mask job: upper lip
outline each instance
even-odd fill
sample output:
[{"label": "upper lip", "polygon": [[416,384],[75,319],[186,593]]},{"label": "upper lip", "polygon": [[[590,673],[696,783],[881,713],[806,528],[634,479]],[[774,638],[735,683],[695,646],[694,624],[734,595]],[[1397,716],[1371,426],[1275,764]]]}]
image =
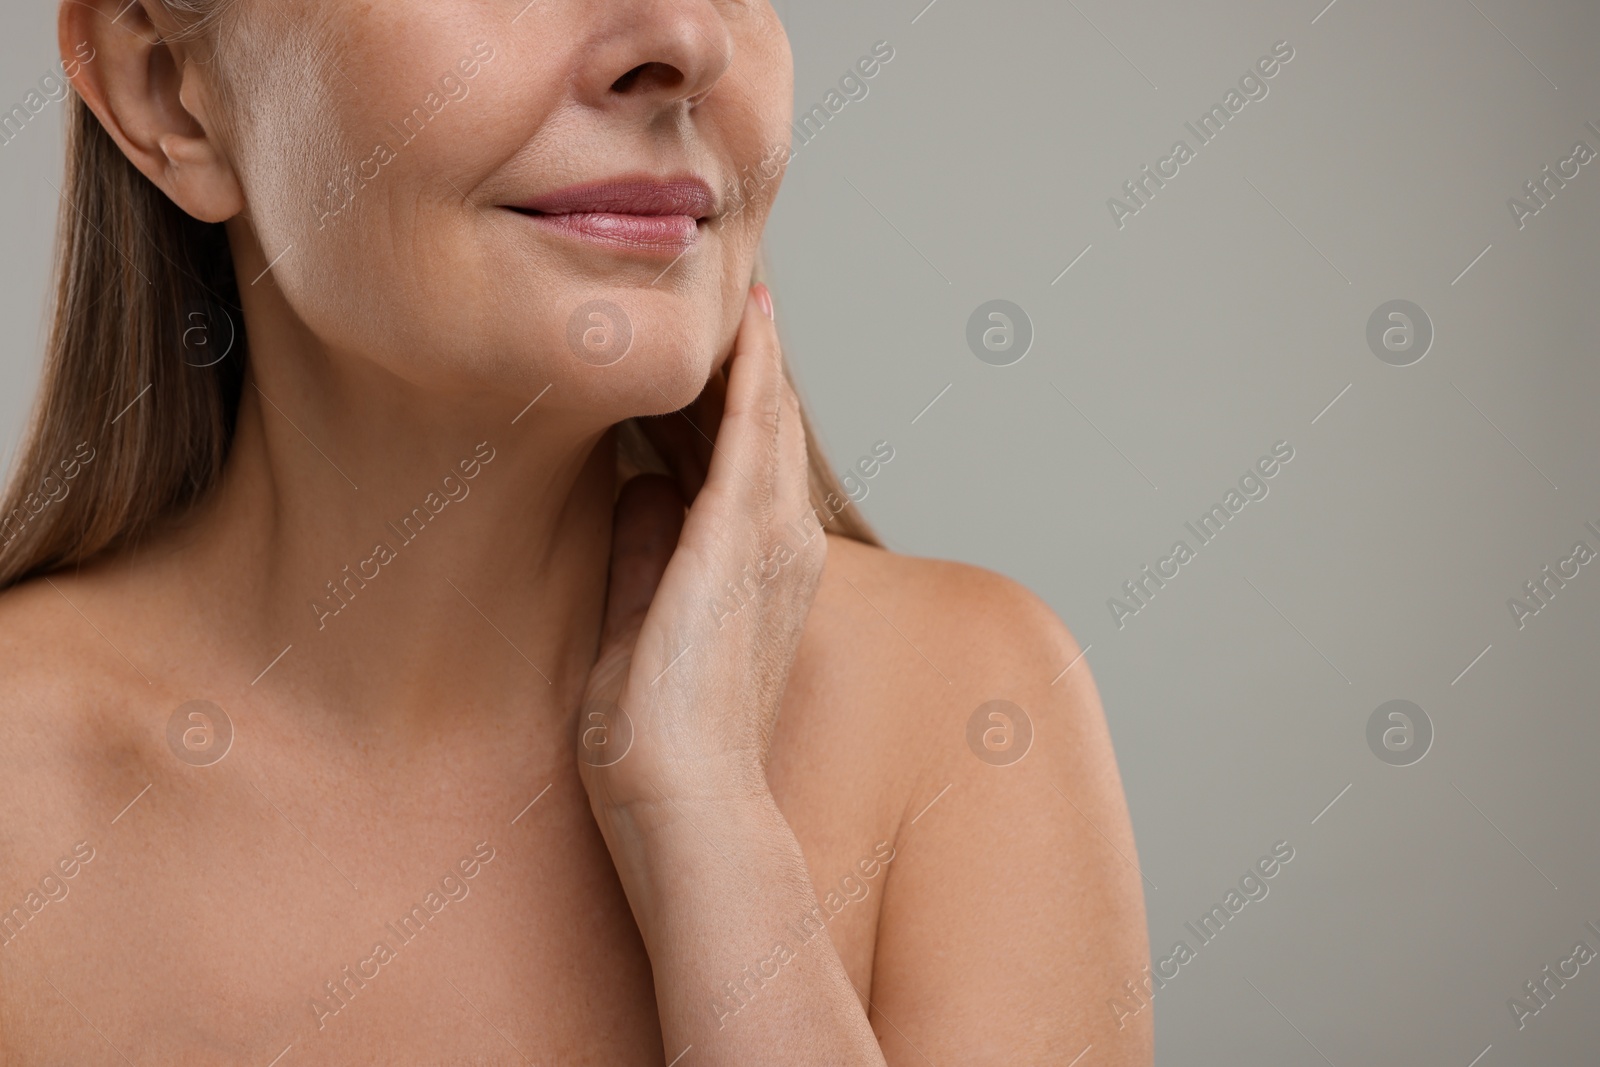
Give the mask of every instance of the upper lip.
[{"label": "upper lip", "polygon": [[510,206],[519,211],[552,215],[589,213],[646,216],[688,216],[699,220],[715,215],[717,207],[716,197],[708,183],[693,175],[661,179],[647,176],[637,176],[605,180],[570,186]]}]

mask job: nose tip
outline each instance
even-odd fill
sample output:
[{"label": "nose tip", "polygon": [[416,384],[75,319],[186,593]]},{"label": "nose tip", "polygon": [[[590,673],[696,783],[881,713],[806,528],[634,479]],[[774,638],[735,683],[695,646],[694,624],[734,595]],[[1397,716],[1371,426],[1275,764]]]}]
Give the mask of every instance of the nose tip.
[{"label": "nose tip", "polygon": [[658,2],[635,7],[627,21],[588,57],[587,65],[594,76],[588,81],[593,103],[602,106],[637,103],[656,108],[685,102],[692,107],[705,98],[731,64],[733,47],[731,34],[710,0],[686,0],[682,2]]},{"label": "nose tip", "polygon": [[644,96],[657,96],[669,101],[683,99],[695,104],[709,91],[709,87],[697,92],[685,92],[682,88],[692,80],[680,67],[664,61],[651,61],[635,67],[624,74],[611,84],[610,91],[614,94]]}]

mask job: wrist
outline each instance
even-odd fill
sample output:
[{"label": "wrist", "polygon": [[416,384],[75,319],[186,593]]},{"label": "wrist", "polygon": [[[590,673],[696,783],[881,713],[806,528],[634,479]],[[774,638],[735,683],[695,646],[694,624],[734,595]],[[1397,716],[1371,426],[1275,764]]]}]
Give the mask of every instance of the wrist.
[{"label": "wrist", "polygon": [[597,819],[619,808],[647,811],[677,803],[712,808],[725,804],[745,807],[770,795],[764,766],[754,754],[735,751],[686,753],[681,746],[664,745],[655,739],[633,737],[626,748],[596,757],[580,743],[579,759],[582,777]]},{"label": "wrist", "polygon": [[648,834],[687,820],[740,821],[755,813],[777,813],[777,808],[762,767],[698,767],[699,773],[684,773],[678,768],[666,768],[641,761],[631,767],[592,768],[584,775],[592,813],[603,830],[611,829],[636,835]]},{"label": "wrist", "polygon": [[685,897],[709,880],[725,887],[743,883],[751,873],[804,864],[798,841],[768,789],[747,793],[657,793],[625,803],[598,803],[591,799],[592,811],[629,900],[641,935],[653,955],[680,920]]}]

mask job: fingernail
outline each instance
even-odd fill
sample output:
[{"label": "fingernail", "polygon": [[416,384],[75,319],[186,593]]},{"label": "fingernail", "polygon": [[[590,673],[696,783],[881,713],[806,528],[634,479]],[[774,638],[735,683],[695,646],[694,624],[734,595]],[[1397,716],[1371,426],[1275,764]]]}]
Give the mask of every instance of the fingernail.
[{"label": "fingernail", "polygon": [[764,284],[758,283],[752,288],[758,303],[771,322],[775,321],[774,306],[769,288]]}]

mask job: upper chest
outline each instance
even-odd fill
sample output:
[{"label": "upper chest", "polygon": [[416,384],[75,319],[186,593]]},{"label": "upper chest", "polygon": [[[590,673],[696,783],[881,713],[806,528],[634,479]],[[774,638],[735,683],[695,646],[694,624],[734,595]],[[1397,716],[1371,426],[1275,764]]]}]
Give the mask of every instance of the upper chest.
[{"label": "upper chest", "polygon": [[[512,734],[493,745],[443,746],[431,759],[399,765],[295,758],[245,742],[213,765],[198,768],[169,757],[160,743],[107,746],[104,765],[42,794],[36,822],[6,845],[23,866],[0,882],[0,1031],[20,1062],[123,1062],[111,1049],[138,1062],[270,1062],[286,1050],[295,1063],[663,1063],[649,962],[568,751]],[[792,725],[774,739],[772,787],[806,854],[828,935],[858,988],[868,991],[879,901],[889,868],[881,862],[894,830],[880,791],[845,759],[829,759],[824,731],[807,730],[804,696],[784,705]],[[57,866],[76,849],[87,861]]]}]

